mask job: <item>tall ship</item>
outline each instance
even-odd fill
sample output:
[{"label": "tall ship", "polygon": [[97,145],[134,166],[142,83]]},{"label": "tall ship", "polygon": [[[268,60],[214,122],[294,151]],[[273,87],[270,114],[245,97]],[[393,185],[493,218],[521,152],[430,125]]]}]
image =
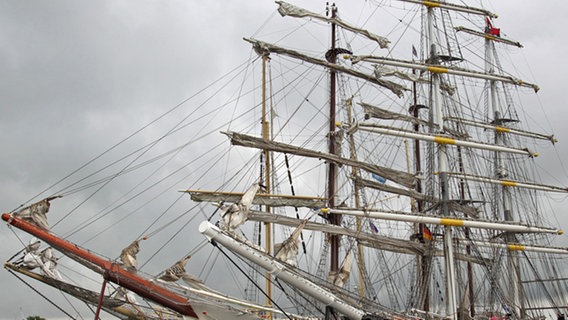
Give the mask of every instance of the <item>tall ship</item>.
[{"label": "tall ship", "polygon": [[541,89],[515,73],[517,62],[506,55],[524,48],[518,40],[510,38],[494,12],[476,6],[442,1],[366,1],[358,22],[344,20],[341,7],[327,2],[317,13],[285,1],[274,1],[274,15],[253,35],[242,39],[251,46],[249,58],[184,101],[176,105],[36,195],[27,203],[1,216],[21,244],[5,262],[4,268],[47,300],[63,293],[71,304],[87,305],[86,312],[52,303],[69,318],[170,319],[342,319],[367,320],[434,319],[564,319],[568,309],[568,248],[563,247],[561,213],[568,192],[566,176],[544,176],[538,152],[550,151],[558,143],[553,133],[531,122],[530,107],[523,103]]}]

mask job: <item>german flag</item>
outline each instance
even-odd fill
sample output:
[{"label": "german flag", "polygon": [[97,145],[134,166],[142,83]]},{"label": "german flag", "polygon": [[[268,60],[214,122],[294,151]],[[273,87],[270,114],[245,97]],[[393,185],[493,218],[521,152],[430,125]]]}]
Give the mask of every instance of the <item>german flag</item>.
[{"label": "german flag", "polygon": [[425,225],[423,227],[423,239],[430,241],[433,239],[432,233],[431,232],[429,228]]}]

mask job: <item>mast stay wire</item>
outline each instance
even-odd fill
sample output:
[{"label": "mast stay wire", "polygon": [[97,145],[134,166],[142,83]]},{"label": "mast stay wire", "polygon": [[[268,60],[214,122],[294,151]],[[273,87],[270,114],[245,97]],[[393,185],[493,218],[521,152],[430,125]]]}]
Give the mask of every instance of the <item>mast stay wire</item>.
[{"label": "mast stay wire", "polygon": [[167,115],[171,113],[183,105],[190,100],[194,98],[201,93],[223,79],[230,74],[240,69],[247,62],[245,62],[232,69],[218,79],[213,81],[205,87],[176,105],[170,109],[141,128],[135,131],[109,148],[107,149],[97,156],[88,161],[59,180],[45,188],[29,199],[18,207],[11,211],[13,212],[24,206],[56,186],[69,178],[86,167],[94,162],[120,145],[127,141],[159,120],[163,118]]}]

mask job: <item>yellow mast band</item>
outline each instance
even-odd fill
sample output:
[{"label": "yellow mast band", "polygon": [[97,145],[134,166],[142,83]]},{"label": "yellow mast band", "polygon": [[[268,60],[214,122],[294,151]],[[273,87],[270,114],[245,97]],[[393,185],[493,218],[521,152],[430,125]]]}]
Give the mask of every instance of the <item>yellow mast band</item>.
[{"label": "yellow mast band", "polygon": [[558,230],[557,233],[559,235],[563,235],[564,233],[564,231],[562,230]]},{"label": "yellow mast band", "polygon": [[328,214],[329,212],[329,208],[321,208],[321,212],[325,214]]},{"label": "yellow mast band", "polygon": [[501,127],[497,126],[496,128],[495,126],[495,131],[500,132],[510,132],[510,129],[509,128]]},{"label": "yellow mast band", "polygon": [[455,144],[455,139],[447,138],[443,137],[439,137],[437,136],[435,137],[434,138],[434,142],[441,144]]},{"label": "yellow mast band", "polygon": [[426,69],[428,69],[428,71],[435,73],[447,73],[448,71],[448,69],[447,68],[439,67],[430,66]]},{"label": "yellow mast band", "polygon": [[445,226],[462,226],[464,225],[464,221],[462,220],[445,218],[441,218],[440,221],[441,224]]},{"label": "yellow mast band", "polygon": [[521,245],[511,244],[508,245],[508,250],[513,251],[523,251],[525,250],[525,246]]},{"label": "yellow mast band", "polygon": [[430,1],[423,1],[423,5],[424,5],[431,8],[438,7],[440,6],[440,4],[436,2]]},{"label": "yellow mast band", "polygon": [[502,180],[501,182],[502,186],[510,187],[514,187],[517,186],[517,183],[513,181]]}]

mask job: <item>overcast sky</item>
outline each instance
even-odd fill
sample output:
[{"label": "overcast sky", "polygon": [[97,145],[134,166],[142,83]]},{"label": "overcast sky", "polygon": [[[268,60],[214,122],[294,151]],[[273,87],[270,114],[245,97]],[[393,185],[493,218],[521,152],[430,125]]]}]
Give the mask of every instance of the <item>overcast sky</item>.
[{"label": "overcast sky", "polygon": [[[228,1],[166,0],[161,1],[101,0],[17,1],[0,0],[0,180],[0,202],[3,212],[9,212],[48,186],[115,143],[124,136],[191,95],[201,87],[244,60],[250,53],[250,46],[241,39],[254,33],[277,10],[272,1],[244,0]],[[500,0],[487,6],[500,15],[495,24],[506,34],[524,44],[523,57],[529,67],[526,80],[542,86],[537,99],[541,105],[527,106],[547,112],[546,118],[538,114],[534,116],[547,122],[541,126],[556,135],[560,141],[556,148],[549,148],[547,162],[568,157],[568,147],[565,103],[568,45],[566,39],[568,2],[561,0],[550,1]],[[0,273],[0,319],[15,319],[21,314],[55,317],[63,315],[3,269]],[[20,248],[19,240],[10,229],[3,225],[0,229],[0,259],[6,260]],[[556,176],[558,184],[568,185],[566,168],[546,166],[547,170]],[[292,2],[320,12],[325,1],[304,0]],[[352,0],[336,1],[340,7],[346,7]]]}]

